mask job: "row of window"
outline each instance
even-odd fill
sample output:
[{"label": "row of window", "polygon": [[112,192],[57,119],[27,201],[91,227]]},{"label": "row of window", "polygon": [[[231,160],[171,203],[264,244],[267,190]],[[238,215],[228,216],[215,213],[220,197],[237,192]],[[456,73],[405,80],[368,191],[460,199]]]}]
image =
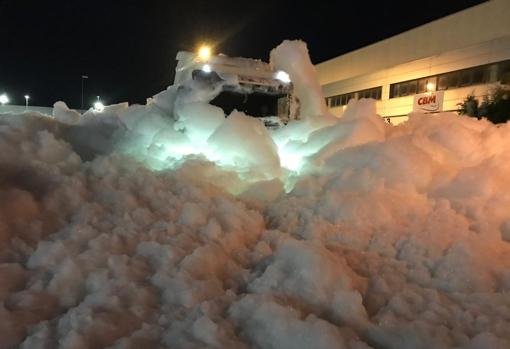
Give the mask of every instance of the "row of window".
[{"label": "row of window", "polygon": [[372,88],[359,91],[334,96],[326,98],[326,102],[328,106],[332,108],[340,106],[347,105],[350,99],[372,98],[380,101],[382,94],[382,87],[380,86],[378,87]]},{"label": "row of window", "polygon": [[[509,84],[510,82],[510,60],[474,67],[427,77],[396,83],[390,85],[390,98],[402,97],[438,90],[445,90],[488,83],[493,83],[498,81]],[[350,99],[371,98],[381,100],[382,86],[334,96],[326,98],[326,102],[329,107],[335,107],[347,105]]]},{"label": "row of window", "polygon": [[402,97],[430,91],[441,90],[445,90],[501,81],[506,83],[510,82],[510,60],[501,62],[469,68],[433,76],[396,83],[390,85],[390,98]]}]

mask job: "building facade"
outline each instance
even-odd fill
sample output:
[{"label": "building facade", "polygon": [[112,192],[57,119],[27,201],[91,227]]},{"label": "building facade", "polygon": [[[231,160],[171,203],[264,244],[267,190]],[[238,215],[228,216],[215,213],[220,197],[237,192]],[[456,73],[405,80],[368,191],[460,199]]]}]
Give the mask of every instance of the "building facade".
[{"label": "building facade", "polygon": [[318,75],[328,106],[335,115],[341,115],[348,101],[353,98],[376,98],[377,112],[395,125],[407,119],[406,115],[413,111],[430,112],[458,110],[458,104],[471,94],[481,99],[499,83],[510,83],[510,0],[489,0],[489,1],[437,20],[373,44],[316,65]]}]

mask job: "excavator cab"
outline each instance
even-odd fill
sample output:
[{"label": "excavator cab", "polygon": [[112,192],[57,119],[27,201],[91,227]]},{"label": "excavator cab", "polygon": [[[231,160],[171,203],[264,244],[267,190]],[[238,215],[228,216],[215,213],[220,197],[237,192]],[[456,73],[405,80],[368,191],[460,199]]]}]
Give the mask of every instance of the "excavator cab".
[{"label": "excavator cab", "polygon": [[282,71],[273,71],[268,63],[253,59],[221,55],[202,57],[200,53],[202,49],[197,54],[182,51],[177,54],[177,65],[174,84],[180,86],[191,80],[198,83],[193,86],[206,86],[215,91],[214,97],[207,102],[223,109],[227,116],[234,110],[241,111],[248,115],[262,120],[267,128],[278,128],[284,126],[289,120],[299,118],[291,112],[300,109],[292,106],[295,100],[292,96],[293,86],[288,75]]}]

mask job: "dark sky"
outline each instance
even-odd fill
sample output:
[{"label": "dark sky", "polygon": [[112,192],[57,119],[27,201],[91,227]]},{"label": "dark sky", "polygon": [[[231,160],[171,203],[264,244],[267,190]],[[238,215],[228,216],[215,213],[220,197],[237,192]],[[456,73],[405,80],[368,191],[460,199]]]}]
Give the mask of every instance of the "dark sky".
[{"label": "dark sky", "polygon": [[80,106],[81,74],[89,75],[85,90],[87,107],[98,94],[107,103],[124,101],[141,102],[172,83],[175,66],[175,56],[178,50],[194,50],[199,42],[206,41],[216,44],[215,51],[234,56],[268,59],[269,51],[285,39],[302,39],[307,42],[313,62],[317,63],[484,1],[481,0],[433,0],[409,1],[385,0],[329,1],[319,0],[304,2],[286,0],[234,1],[193,0],[97,1],[73,0],[0,0],[0,93],[5,91],[16,104],[24,104],[23,94],[31,94],[30,104],[48,106],[57,100],[63,100],[76,109]]}]

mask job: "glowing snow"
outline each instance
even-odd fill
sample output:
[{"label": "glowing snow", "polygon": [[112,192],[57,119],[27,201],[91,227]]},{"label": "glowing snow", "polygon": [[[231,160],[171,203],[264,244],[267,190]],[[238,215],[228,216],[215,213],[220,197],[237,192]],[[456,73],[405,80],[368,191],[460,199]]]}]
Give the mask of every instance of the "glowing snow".
[{"label": "glowing snow", "polygon": [[[203,348],[510,348],[510,153],[510,124],[499,125],[451,114],[410,116],[410,121],[395,128],[382,122],[370,101],[351,102],[341,119],[319,114],[322,108],[307,58],[286,69],[297,85],[312,114],[271,133],[256,120],[235,111],[225,120],[222,111],[205,103],[215,91],[171,88],[157,95],[149,106],[107,106],[103,112],[78,116],[62,104],[55,105],[54,118],[30,113],[0,117],[0,348],[45,348]],[[286,43],[272,55],[276,63],[285,59],[273,55],[301,47],[293,62],[303,55],[303,43]]]}]

